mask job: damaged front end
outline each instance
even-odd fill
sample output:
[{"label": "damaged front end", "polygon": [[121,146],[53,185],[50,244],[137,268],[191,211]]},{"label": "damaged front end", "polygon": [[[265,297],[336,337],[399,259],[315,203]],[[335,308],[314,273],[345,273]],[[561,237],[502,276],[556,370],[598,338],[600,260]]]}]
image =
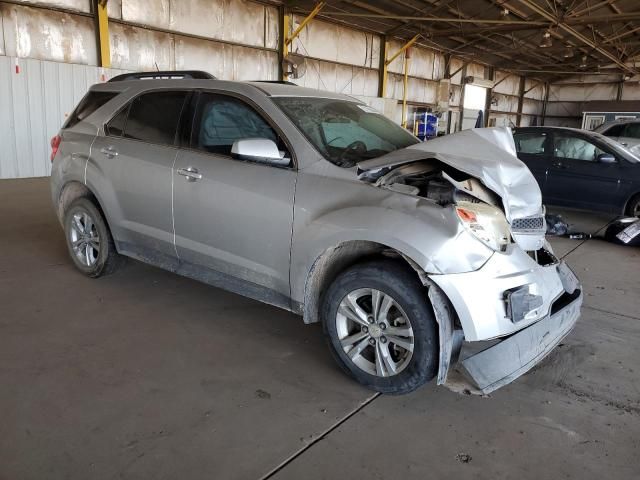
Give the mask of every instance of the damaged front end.
[{"label": "damaged front end", "polygon": [[[450,367],[464,374],[470,390],[488,393],[510,382],[530,369],[552,350],[570,331],[579,317],[582,295],[578,281],[569,268],[555,257],[545,239],[546,226],[539,187],[527,167],[516,158],[511,132],[507,129],[478,129],[416,145],[358,165],[360,179],[398,193],[426,198],[445,208],[454,208],[460,222],[468,232],[494,252],[484,265],[474,271],[457,273],[425,272],[416,267],[425,285],[439,325],[440,357],[438,384],[446,384]],[[457,250],[451,255],[466,255]]]}]

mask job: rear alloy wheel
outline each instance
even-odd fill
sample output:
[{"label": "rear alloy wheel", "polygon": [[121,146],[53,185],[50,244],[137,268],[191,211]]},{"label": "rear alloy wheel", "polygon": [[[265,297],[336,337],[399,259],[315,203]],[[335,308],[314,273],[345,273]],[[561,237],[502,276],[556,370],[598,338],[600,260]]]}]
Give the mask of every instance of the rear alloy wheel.
[{"label": "rear alloy wheel", "polygon": [[80,198],[72,203],[65,213],[64,226],[67,244],[70,255],[76,267],[85,274],[91,277],[97,277],[111,273],[123,262],[122,258],[117,252],[111,235],[102,214],[91,200],[87,198]]},{"label": "rear alloy wheel", "polygon": [[438,346],[436,323],[425,289],[411,269],[398,262],[387,260],[379,260],[359,264],[338,275],[328,290],[323,300],[322,315],[324,329],[333,354],[342,368],[360,383],[376,391],[396,394],[409,392],[434,378],[437,370]]}]

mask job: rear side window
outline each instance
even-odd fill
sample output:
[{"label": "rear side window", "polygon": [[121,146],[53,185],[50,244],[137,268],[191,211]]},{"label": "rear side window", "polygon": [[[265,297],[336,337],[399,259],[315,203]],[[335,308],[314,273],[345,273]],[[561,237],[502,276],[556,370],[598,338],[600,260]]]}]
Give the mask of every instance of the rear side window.
[{"label": "rear side window", "polygon": [[119,137],[123,135],[124,131],[129,110],[129,105],[128,105],[123,109],[114,117],[108,122],[106,129],[106,135],[112,136]]},{"label": "rear side window", "polygon": [[131,104],[128,110],[128,115],[125,122],[123,113],[126,109],[115,117],[108,123],[108,134],[117,136],[118,129],[124,130],[124,137],[157,144],[174,145],[178,125],[188,92],[169,92],[152,92],[138,96]]},{"label": "rear side window", "polygon": [[64,124],[63,128],[71,128],[81,121],[85,119],[109,101],[117,96],[120,92],[99,92],[89,91],[80,102],[76,108]]},{"label": "rear side window", "polygon": [[546,133],[522,133],[513,135],[516,146],[517,153],[545,155],[545,144],[547,140],[547,136]]},{"label": "rear side window", "polygon": [[622,133],[625,127],[625,124],[618,124],[620,125],[615,125],[606,130],[606,131],[602,132],[602,134],[608,137],[617,137],[622,136]]},{"label": "rear side window", "polygon": [[629,123],[631,124],[627,124],[623,134],[621,136],[633,138],[640,138],[640,123]]}]

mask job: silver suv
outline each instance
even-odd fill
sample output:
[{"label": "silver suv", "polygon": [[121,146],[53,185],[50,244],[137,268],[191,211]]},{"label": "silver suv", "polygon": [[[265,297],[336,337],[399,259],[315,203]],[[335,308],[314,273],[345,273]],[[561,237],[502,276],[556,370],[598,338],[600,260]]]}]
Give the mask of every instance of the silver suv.
[{"label": "silver suv", "polygon": [[571,329],[578,318],[583,294],[576,278],[564,263],[557,260],[545,240],[544,212],[537,182],[517,157],[511,133],[508,129],[475,129],[423,143],[365,104],[347,96],[278,83],[219,81],[197,72],[129,75],[93,86],[52,141],[52,200],[64,230],[71,259],[82,273],[94,278],[114,271],[127,256],[300,314],[306,323],[321,322],[332,353],[343,370],[369,388],[386,393],[406,393],[435,378],[441,385],[455,369],[457,380],[478,391],[489,392],[517,378],[542,359]]}]

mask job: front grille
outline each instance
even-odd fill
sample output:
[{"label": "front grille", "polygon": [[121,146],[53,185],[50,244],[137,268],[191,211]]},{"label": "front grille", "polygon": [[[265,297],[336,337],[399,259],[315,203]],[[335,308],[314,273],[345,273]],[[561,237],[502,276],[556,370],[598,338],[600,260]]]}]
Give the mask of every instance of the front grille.
[{"label": "front grille", "polygon": [[513,230],[540,230],[544,229],[544,216],[539,216],[537,217],[531,217],[514,219],[511,226]]}]

